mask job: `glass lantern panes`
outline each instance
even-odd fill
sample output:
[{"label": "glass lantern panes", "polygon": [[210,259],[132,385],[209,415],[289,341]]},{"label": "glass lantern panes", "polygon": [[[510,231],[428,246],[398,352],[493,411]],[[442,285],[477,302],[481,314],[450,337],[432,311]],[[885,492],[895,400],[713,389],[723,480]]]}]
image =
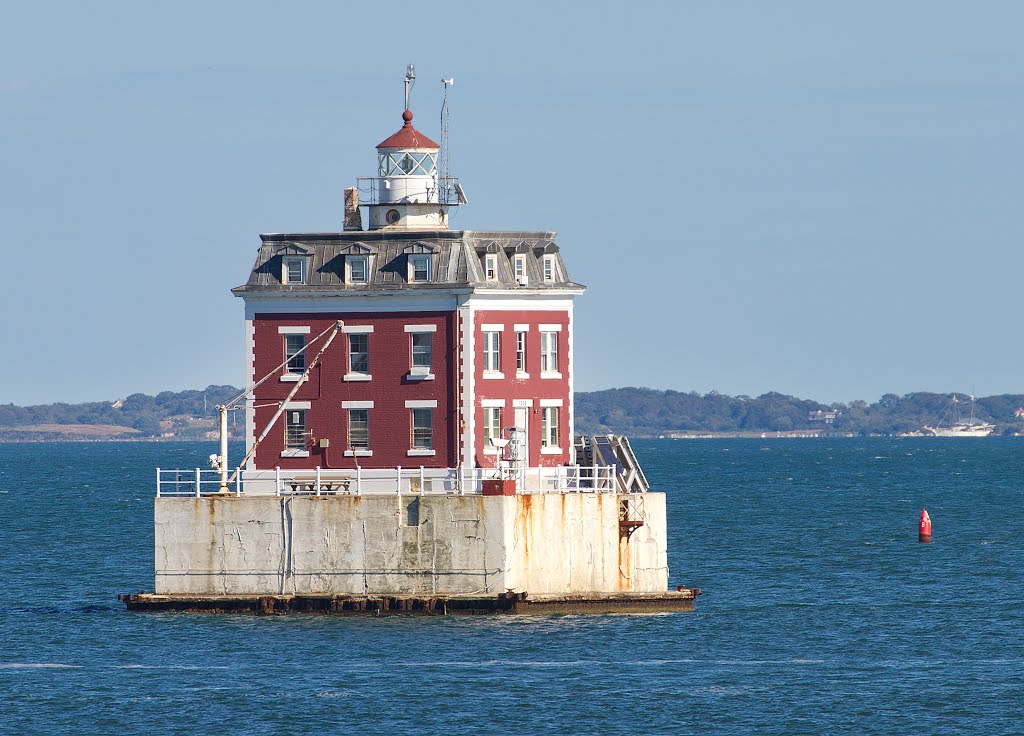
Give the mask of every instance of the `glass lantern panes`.
[{"label": "glass lantern panes", "polygon": [[408,152],[380,152],[379,157],[379,163],[378,176],[436,176],[436,153]]}]

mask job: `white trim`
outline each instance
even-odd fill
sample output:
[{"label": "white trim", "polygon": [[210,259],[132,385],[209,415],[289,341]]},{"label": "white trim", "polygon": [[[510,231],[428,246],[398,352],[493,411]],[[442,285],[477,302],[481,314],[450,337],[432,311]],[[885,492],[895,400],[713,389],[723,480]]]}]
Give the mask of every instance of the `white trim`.
[{"label": "white trim", "polygon": [[537,329],[541,332],[561,332],[563,329],[563,325],[559,324],[539,324]]},{"label": "white trim", "polygon": [[475,397],[475,334],[474,324],[475,316],[473,308],[468,304],[461,304],[457,311],[461,329],[461,355],[462,371],[461,422],[463,429],[461,440],[462,463],[469,467],[475,467],[475,433],[476,413],[473,409]]},{"label": "white trim", "polygon": [[305,458],[309,457],[310,453],[305,450],[290,449],[286,449],[281,452],[281,457],[286,458]]},{"label": "white trim", "polygon": [[286,373],[279,378],[280,382],[298,382],[302,377],[303,373]]},{"label": "white trim", "polygon": [[563,399],[539,399],[539,407],[563,407]]},{"label": "white trim", "polygon": [[345,457],[373,457],[373,451],[360,449],[361,450],[348,450],[343,453]]},{"label": "white trim", "polygon": [[[246,453],[253,452],[246,466],[246,470],[255,470],[256,457],[257,451],[252,450],[256,439],[255,416],[255,391],[251,391],[245,398],[245,424],[244,428]],[[245,386],[252,386],[255,382],[255,329],[253,320],[247,316],[245,322],[245,339],[246,351],[244,371],[245,381]]]},{"label": "white trim", "polygon": [[[566,337],[567,351],[567,358],[566,367],[568,388],[567,392],[568,402],[563,421],[567,421],[569,438],[575,438],[575,422],[574,413],[575,409],[574,392],[574,312],[571,305],[567,315],[567,332]],[[570,440],[569,463],[575,463],[575,444]]]},{"label": "white trim", "polygon": [[559,447],[552,447],[540,447],[540,455],[555,455],[562,454],[562,449]]},{"label": "white trim", "polygon": [[504,332],[504,324],[481,324],[480,327],[482,332]]},{"label": "white trim", "polygon": [[278,334],[309,334],[311,330],[309,326],[278,326]]},{"label": "white trim", "polygon": [[557,371],[541,371],[540,376],[541,379],[559,379],[563,378],[562,373]]},{"label": "white trim", "polygon": [[352,400],[354,401],[342,401],[342,409],[374,409],[374,401],[371,400],[367,401]]},{"label": "white trim", "polygon": [[506,405],[506,399],[481,399],[480,404],[481,408],[504,408]]},{"label": "white trim", "polygon": [[404,327],[404,331],[408,333],[437,332],[437,324],[406,324]]},{"label": "white trim", "polygon": [[368,334],[374,332],[374,325],[343,325],[343,332],[347,334]]},{"label": "white trim", "polygon": [[533,399],[512,399],[512,408],[532,408],[533,404]]},{"label": "white trim", "polygon": [[528,379],[530,378],[530,374],[526,372],[517,371],[515,375],[515,378],[520,380],[524,379]]},{"label": "white trim", "polygon": [[497,448],[485,446],[483,449],[483,455],[497,456],[499,453]]},{"label": "white trim", "polygon": [[405,375],[406,380],[413,381],[430,381],[435,380],[435,375],[429,372],[421,373],[411,371]]},{"label": "white trim", "polygon": [[504,379],[505,377],[504,373],[497,371],[488,371],[484,370],[482,376],[483,379],[488,380]]},{"label": "white trim", "polygon": [[[514,310],[529,311],[540,310],[546,308],[539,306],[530,307],[525,304],[521,307],[517,306],[516,302],[526,302],[523,298],[528,296],[536,300],[552,300],[572,298],[585,292],[587,287],[577,286],[569,287],[563,283],[553,285],[549,282],[545,282],[545,288],[536,288],[519,286],[507,288],[497,286],[472,290],[473,299],[495,298],[507,302],[511,305],[504,308]],[[482,307],[482,309],[497,309],[497,307],[488,307]]]},{"label": "white trim", "polygon": [[405,407],[410,409],[415,408],[437,408],[438,403],[437,400],[405,400]]},{"label": "white trim", "polygon": [[436,456],[436,450],[430,449],[411,449],[406,452],[407,457],[426,456]]},{"label": "white trim", "polygon": [[311,407],[311,401],[292,401],[284,404],[285,411],[292,410],[309,410]]},{"label": "white trim", "polygon": [[515,332],[529,332],[532,325],[526,324],[514,324],[513,326]]},{"label": "white trim", "polygon": [[363,382],[372,380],[372,374],[356,373],[348,373],[343,376],[343,381],[358,381]]},{"label": "white trim", "polygon": [[388,297],[388,312],[454,311],[459,305],[458,295],[450,291],[442,293],[428,293],[417,290],[401,291],[362,291],[355,295],[350,291],[311,293],[307,291],[296,290],[292,292],[250,293],[238,295],[244,299],[246,319],[253,319],[256,315],[269,314],[304,313],[356,313],[381,311],[381,297]]}]

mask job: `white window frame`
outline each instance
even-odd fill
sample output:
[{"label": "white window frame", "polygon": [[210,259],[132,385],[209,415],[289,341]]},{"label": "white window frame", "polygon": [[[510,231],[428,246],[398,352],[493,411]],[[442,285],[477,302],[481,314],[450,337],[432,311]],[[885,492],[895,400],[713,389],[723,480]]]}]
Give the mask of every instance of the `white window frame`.
[{"label": "white window frame", "polygon": [[[290,285],[292,284],[299,285],[305,284],[307,280],[306,265],[306,258],[302,256],[282,256],[282,267],[281,280],[283,284]],[[298,264],[299,270],[299,276],[298,280],[293,280],[289,275],[290,267],[295,264]]]},{"label": "white window frame", "polygon": [[497,254],[489,253],[485,254],[484,263],[485,276],[486,280],[493,281],[499,280],[497,272],[498,268]]},{"label": "white window frame", "polygon": [[[430,254],[418,254],[412,253],[407,255],[407,267],[408,265],[407,280],[410,283],[426,283],[431,281],[432,273],[432,260]],[[425,278],[417,278],[417,263],[425,264],[423,270],[425,274]]]},{"label": "white window frame", "polygon": [[528,331],[516,329],[516,374],[517,378],[529,378],[529,374],[526,369],[527,357],[527,337]]},{"label": "white window frame", "polygon": [[493,439],[502,439],[501,422],[502,407],[498,406],[482,406],[483,416],[483,451],[485,455],[499,455],[499,449],[490,441]]},{"label": "white window frame", "polygon": [[[371,380],[372,376],[370,372],[370,331],[361,331],[347,333],[347,372],[344,377],[344,381],[366,381]],[[365,353],[366,359],[365,371],[353,369],[353,356]],[[353,351],[353,340],[365,340],[365,350]]]},{"label": "white window frame", "polygon": [[[433,421],[434,411],[432,407],[414,406],[408,408],[410,420],[410,447],[406,456],[431,456],[436,454],[433,441]],[[422,424],[417,428],[417,417],[421,419],[426,416],[429,420],[429,425],[425,429]],[[424,430],[429,432],[424,443]],[[417,431],[420,431],[419,440],[417,443]]]},{"label": "white window frame", "polygon": [[[416,330],[409,332],[410,367],[408,375],[409,380],[433,380],[435,376],[432,372],[433,356],[433,330]],[[426,340],[426,360],[424,365],[422,345],[420,353],[417,357],[417,340]],[[419,356],[420,364],[416,363]]]},{"label": "white window frame", "polygon": [[515,280],[523,285],[528,284],[528,279],[526,261],[526,256],[523,254],[515,254],[513,257],[513,267]]},{"label": "white window frame", "polygon": [[561,374],[558,369],[558,331],[541,329],[540,333],[541,343],[541,378],[561,378]]},{"label": "white window frame", "polygon": [[[282,379],[293,380],[297,381],[306,370],[306,337],[304,333],[290,332],[283,334],[285,365]],[[293,343],[290,347],[289,343]]]},{"label": "white window frame", "polygon": [[483,338],[482,342],[483,350],[483,359],[482,363],[484,376],[488,378],[503,378],[501,371],[501,331],[497,330],[482,330]]},{"label": "white window frame", "polygon": [[556,282],[558,275],[557,262],[554,255],[550,254],[545,254],[542,259],[543,271],[543,280],[548,283]]},{"label": "white window frame", "polygon": [[285,412],[283,447],[281,457],[309,457],[306,441],[307,435],[307,410],[303,408],[288,408]]},{"label": "white window frame", "polygon": [[[372,456],[372,451],[370,443],[370,407],[363,406],[361,407],[351,407],[347,409],[348,413],[346,431],[346,447],[345,456]],[[365,436],[365,446],[354,447],[352,442],[353,436],[353,419],[355,413],[365,414],[366,421]]]},{"label": "white window frame", "polygon": [[554,406],[541,406],[541,454],[558,454],[563,452],[558,444],[559,440],[559,435],[560,407]]},{"label": "white window frame", "polygon": [[[370,277],[370,255],[353,255],[345,257],[345,269],[346,283],[351,284],[365,284],[369,283]],[[357,279],[354,274],[355,270],[353,267],[357,262],[362,264],[363,274],[363,279]]]}]

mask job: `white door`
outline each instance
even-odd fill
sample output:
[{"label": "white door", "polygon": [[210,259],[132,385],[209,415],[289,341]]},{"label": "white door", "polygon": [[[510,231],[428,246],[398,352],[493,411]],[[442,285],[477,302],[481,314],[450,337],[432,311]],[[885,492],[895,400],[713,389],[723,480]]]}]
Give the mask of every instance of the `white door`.
[{"label": "white door", "polygon": [[529,464],[529,433],[529,415],[530,409],[523,407],[516,407],[514,411],[515,415],[514,425],[515,429],[513,436],[514,441],[510,458],[514,466],[526,468]]}]

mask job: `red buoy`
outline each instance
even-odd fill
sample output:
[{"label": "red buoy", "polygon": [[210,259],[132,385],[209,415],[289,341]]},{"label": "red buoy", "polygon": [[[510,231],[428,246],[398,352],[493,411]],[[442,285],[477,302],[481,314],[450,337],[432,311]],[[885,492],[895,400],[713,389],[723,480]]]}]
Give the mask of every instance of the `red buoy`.
[{"label": "red buoy", "polygon": [[931,542],[931,521],[926,509],[922,509],[919,522],[919,542],[923,543],[927,543]]}]

